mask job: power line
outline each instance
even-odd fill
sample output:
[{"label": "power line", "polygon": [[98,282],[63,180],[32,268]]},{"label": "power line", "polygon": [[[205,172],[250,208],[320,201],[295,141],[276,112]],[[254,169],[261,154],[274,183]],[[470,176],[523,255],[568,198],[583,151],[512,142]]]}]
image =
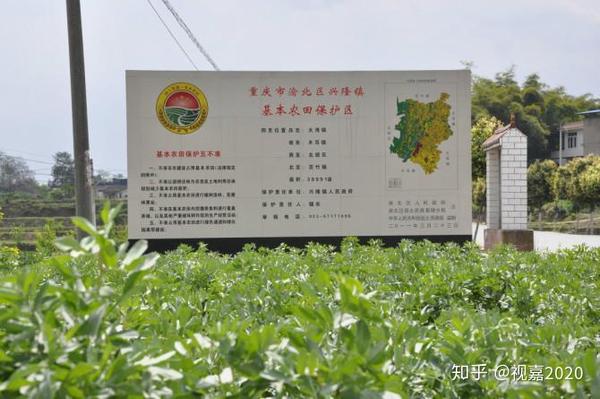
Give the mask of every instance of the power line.
[{"label": "power line", "polygon": [[19,157],[22,159],[30,162],[41,163],[41,164],[54,165],[54,163],[45,161],[42,161],[31,159]]},{"label": "power line", "polygon": [[37,157],[47,157],[47,155],[45,155],[37,153],[26,152],[21,150],[10,148],[4,148],[4,150],[0,150],[1,151],[7,151],[20,153]]},{"label": "power line", "polygon": [[[4,152],[7,155],[11,157],[20,159],[32,162],[42,163],[43,164],[54,165],[54,163],[52,162],[37,160],[35,159],[25,158],[20,155],[12,154],[4,150],[0,150],[0,152]],[[22,151],[18,151],[16,152],[20,152]],[[13,151],[12,149],[11,152]]]},{"label": "power line", "polygon": [[221,70],[220,69],[208,53],[196,38],[187,25],[169,2],[168,0],[162,0],[165,6],[167,7],[178,23],[186,33],[190,39],[213,67],[217,71]]},{"label": "power line", "polygon": [[154,6],[151,2],[150,0],[146,0],[147,2],[153,10],[169,34],[176,43],[180,49],[184,54],[188,60],[193,66],[196,70],[200,70],[199,69],[195,64],[189,55],[186,51],[173,33],[163,19]]},{"label": "power line", "polygon": [[32,162],[44,164],[50,165],[54,165],[54,163],[45,161],[36,160],[32,159],[24,158],[20,156],[15,156],[8,154],[10,156],[14,158],[16,158],[27,161]]}]

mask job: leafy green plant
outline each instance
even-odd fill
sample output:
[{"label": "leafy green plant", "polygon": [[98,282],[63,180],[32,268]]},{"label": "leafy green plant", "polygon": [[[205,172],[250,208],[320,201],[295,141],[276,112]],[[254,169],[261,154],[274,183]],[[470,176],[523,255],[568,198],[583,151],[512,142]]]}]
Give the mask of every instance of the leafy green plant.
[{"label": "leafy green plant", "polygon": [[471,132],[471,153],[472,175],[472,180],[475,181],[480,178],[485,179],[486,169],[486,155],[482,145],[486,139],[490,137],[497,128],[501,127],[501,121],[492,116],[488,116],[480,115],[473,125]]},{"label": "leafy green plant", "polygon": [[63,230],[64,226],[62,222],[52,219],[48,219],[45,224],[42,230],[36,233],[36,239],[35,243],[36,251],[37,255],[43,257],[48,257],[56,253],[57,249],[55,243],[57,239],[57,231]]},{"label": "leafy green plant", "polygon": [[[47,263],[53,270],[51,277],[44,281],[38,273],[26,269],[15,275],[6,277],[0,293],[3,326],[0,330],[2,340],[0,376],[0,392],[42,397],[59,396],[83,397],[113,393],[114,372],[119,365],[124,366],[119,360],[120,349],[140,334],[124,327],[123,313],[127,305],[127,300],[139,281],[147,274],[159,256],[155,254],[142,256],[147,244],[141,240],[128,250],[126,243],[116,249],[108,236],[118,209],[109,210],[107,205],[101,214],[105,226],[97,230],[84,219],[75,218],[74,223],[89,235],[80,242],[71,237],[64,237],[57,241],[58,248],[71,254],[48,258]],[[104,273],[111,269],[125,281],[118,289],[106,283]],[[104,266],[103,273],[83,275],[79,267],[88,263]],[[132,361],[131,370],[138,373],[148,372],[144,367],[137,367]],[[86,258],[84,262],[77,263],[74,258]]]},{"label": "leafy green plant", "polygon": [[485,218],[486,196],[486,181],[484,177],[480,177],[472,182],[472,201],[473,215],[474,219],[480,220]]},{"label": "leafy green plant", "polygon": [[[73,223],[90,235],[81,241],[66,237],[58,240],[58,247],[66,253],[45,258],[38,263],[0,273],[0,396],[89,397],[277,397],[306,398],[498,397],[594,397],[600,394],[600,360],[598,353],[600,330],[600,249],[580,248],[552,253],[521,253],[505,246],[486,254],[473,244],[459,245],[403,241],[393,248],[385,248],[376,239],[362,246],[356,238],[346,238],[339,249],[313,242],[301,250],[283,245],[273,250],[248,245],[234,257],[211,252],[202,244],[197,250],[185,245],[165,255],[145,254],[146,245],[142,240],[130,248],[111,237],[117,210],[104,207],[101,212],[102,227],[96,229],[81,218]],[[490,370],[500,364],[580,367],[581,378],[509,383],[494,379]],[[453,366],[485,364],[490,374],[481,379],[452,379]]]},{"label": "leafy green plant", "polygon": [[562,220],[568,216],[573,215],[574,210],[574,206],[572,202],[568,200],[559,200],[547,203],[542,206],[542,212],[550,218]]},{"label": "leafy green plant", "polygon": [[24,228],[21,226],[14,226],[10,228],[9,235],[10,240],[11,240],[18,245],[23,243],[26,237]]},{"label": "leafy green plant", "polygon": [[11,268],[19,264],[19,257],[21,252],[18,248],[14,246],[10,246],[0,245],[0,268]]},{"label": "leafy green plant", "polygon": [[529,166],[527,172],[528,198],[529,206],[540,211],[543,205],[552,199],[552,184],[556,170],[558,166],[553,160],[545,160],[543,161],[536,161]]}]

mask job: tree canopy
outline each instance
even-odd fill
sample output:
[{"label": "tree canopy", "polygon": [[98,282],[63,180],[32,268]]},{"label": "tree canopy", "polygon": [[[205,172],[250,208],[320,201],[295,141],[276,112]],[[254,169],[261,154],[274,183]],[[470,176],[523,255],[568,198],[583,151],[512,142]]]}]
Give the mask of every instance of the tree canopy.
[{"label": "tree canopy", "polygon": [[1,152],[0,153],[0,193],[8,193],[19,192],[32,193],[36,191],[38,185],[37,184],[34,173],[23,159],[19,157],[14,157]]},{"label": "tree canopy", "polygon": [[558,167],[558,166],[553,160],[545,160],[541,161],[536,161],[529,166],[527,179],[528,185],[528,201],[530,208],[539,209],[552,198],[552,187],[554,176]]},{"label": "tree canopy", "polygon": [[540,159],[546,159],[556,144],[551,141],[551,133],[557,132],[561,123],[581,119],[576,113],[600,107],[600,99],[593,98],[591,94],[573,96],[566,93],[563,87],[552,88],[542,82],[537,74],[530,74],[521,85],[517,82],[515,76],[515,70],[514,66],[507,70],[496,74],[494,80],[474,75],[472,91],[472,122],[474,126],[482,117],[495,117],[504,124],[508,124],[511,112],[515,114],[518,128],[528,137],[528,158],[530,162]]},{"label": "tree canopy", "polygon": [[475,122],[471,130],[472,162],[472,179],[474,180],[480,177],[485,177],[486,173],[486,156],[482,146],[483,142],[493,134],[494,132],[501,124],[499,120],[492,116],[482,116]]},{"label": "tree canopy", "polygon": [[74,161],[70,153],[68,152],[57,152],[54,156],[54,164],[52,168],[52,174],[53,178],[51,183],[53,187],[63,187],[69,185],[74,185],[75,172]]}]

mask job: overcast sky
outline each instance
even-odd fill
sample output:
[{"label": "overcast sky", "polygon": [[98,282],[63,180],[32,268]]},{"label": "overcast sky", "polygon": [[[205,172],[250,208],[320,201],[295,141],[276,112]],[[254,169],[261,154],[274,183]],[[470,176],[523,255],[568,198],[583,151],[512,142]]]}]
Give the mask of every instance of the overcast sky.
[{"label": "overcast sky", "polygon": [[[571,95],[590,93],[600,97],[600,1],[596,0],[466,0],[457,2],[442,0],[292,0],[238,1],[170,0],[222,70],[371,70],[460,69],[462,59],[474,62],[473,73],[490,78],[514,64],[519,80],[534,72],[552,86],[564,86]],[[0,151],[41,162],[28,161],[43,182],[48,178],[53,152],[72,151],[70,92],[65,0],[2,0],[0,7],[0,90]],[[167,70],[192,70],[192,66],[169,35],[145,0],[81,0],[85,52],[90,142],[95,168],[126,174],[125,69]],[[151,0],[201,70],[212,68],[192,45],[160,0]]]}]

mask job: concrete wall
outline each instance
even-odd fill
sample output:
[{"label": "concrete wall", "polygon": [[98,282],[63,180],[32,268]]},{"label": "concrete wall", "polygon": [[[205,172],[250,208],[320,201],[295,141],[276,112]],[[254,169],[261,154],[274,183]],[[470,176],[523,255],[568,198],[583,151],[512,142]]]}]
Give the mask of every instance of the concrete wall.
[{"label": "concrete wall", "polygon": [[600,155],[600,117],[589,117],[584,120],[584,126],[583,135],[585,136],[584,151],[583,155],[594,154]]}]

